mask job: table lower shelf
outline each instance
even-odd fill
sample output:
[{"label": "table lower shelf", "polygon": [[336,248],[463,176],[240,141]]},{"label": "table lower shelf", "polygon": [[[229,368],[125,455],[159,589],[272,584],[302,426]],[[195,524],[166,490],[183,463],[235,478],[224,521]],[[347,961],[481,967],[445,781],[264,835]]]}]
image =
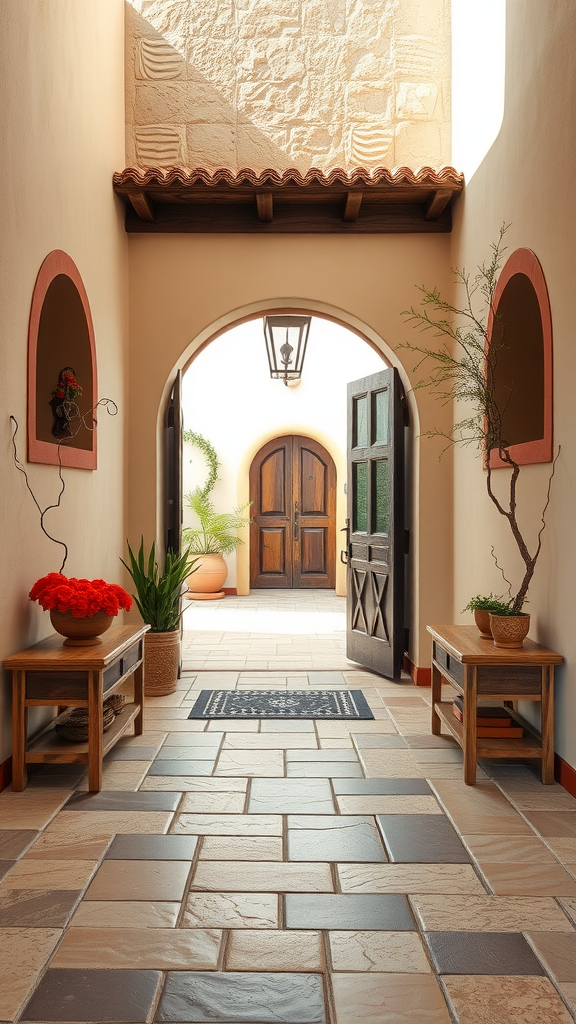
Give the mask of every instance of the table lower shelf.
[{"label": "table lower shelf", "polygon": [[[30,744],[25,756],[26,763],[88,763],[88,742],[74,743],[59,737],[53,726],[59,720],[56,718],[47,731]],[[125,705],[110,727],[103,735],[103,756],[108,752],[136,718],[140,710],[139,704],[130,703]]]},{"label": "table lower shelf", "polygon": [[[477,741],[476,758],[542,758],[542,748],[540,740],[532,731],[528,723],[517,714],[511,711],[512,716],[525,730],[525,737],[513,739],[487,738],[477,737]],[[452,703],[446,702],[435,703],[435,709],[438,715],[460,745],[464,747],[464,733],[463,726],[455,717],[452,711]],[[503,727],[502,732],[506,732]]]}]

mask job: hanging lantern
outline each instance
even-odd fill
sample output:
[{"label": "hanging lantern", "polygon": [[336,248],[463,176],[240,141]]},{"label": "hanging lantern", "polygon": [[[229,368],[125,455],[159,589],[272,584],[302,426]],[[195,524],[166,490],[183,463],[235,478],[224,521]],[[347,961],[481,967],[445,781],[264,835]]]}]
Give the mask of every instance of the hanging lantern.
[{"label": "hanging lantern", "polygon": [[311,321],[311,317],[307,317],[292,315],[281,315],[264,317],[264,332],[271,379],[282,379],[286,385],[293,381],[299,381],[301,377]]}]

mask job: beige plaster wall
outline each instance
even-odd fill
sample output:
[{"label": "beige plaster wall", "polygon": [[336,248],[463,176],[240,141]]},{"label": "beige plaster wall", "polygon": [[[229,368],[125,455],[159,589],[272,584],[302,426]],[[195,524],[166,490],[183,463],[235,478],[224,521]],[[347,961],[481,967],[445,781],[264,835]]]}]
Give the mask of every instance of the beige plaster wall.
[{"label": "beige plaster wall", "polygon": [[[0,224],[0,338],[2,372],[0,376],[0,524],[1,530],[0,659],[53,632],[47,614],[27,600],[31,584],[41,575],[60,568],[59,550],[40,532],[39,517],[11,458],[9,413],[20,422],[19,455],[26,460],[26,390],[28,313],[37,272],[48,251],[63,248],[78,265],[89,297],[95,329],[100,396],[111,396],[121,408],[117,418],[100,415],[97,471],[65,470],[66,488],[61,509],[48,514],[46,526],[69,544],[68,574],[118,580],[123,537],[124,425],[127,411],[125,392],[127,306],[125,289],[127,254],[122,215],[111,189],[111,174],[124,162],[123,72],[123,0],[25,0],[3,0],[0,9],[0,115],[2,130],[0,153]],[[42,504],[56,499],[58,491],[56,468],[29,464],[30,479]],[[10,682],[5,673],[0,691],[0,763],[10,754]],[[31,715],[33,729],[45,711]]]},{"label": "beige plaster wall", "polygon": [[[423,281],[448,288],[449,236],[286,236],[158,235],[130,237],[130,407],[132,412],[129,430],[129,535],[135,543],[142,533],[148,541],[161,536],[160,424],[170,382],[177,367],[184,367],[195,350],[215,333],[248,314],[288,307],[332,316],[361,333],[380,348],[386,359],[401,368],[407,389],[411,384],[395,346],[413,335],[400,314],[419,297],[414,285]],[[424,624],[445,621],[451,617],[451,460],[438,461],[439,444],[414,440],[414,484],[410,489],[413,535],[410,589],[413,661],[426,665],[429,653]],[[445,422],[450,413],[421,392],[417,401],[410,395],[414,434]],[[234,405],[220,405],[217,378],[212,382],[215,404],[233,432],[236,413]]]},{"label": "beige plaster wall", "polygon": [[[506,88],[503,124],[497,139],[469,182],[456,219],[453,235],[452,264],[472,268],[487,255],[503,221],[511,225],[506,237],[509,253],[522,245],[533,250],[542,264],[550,295],[554,343],[554,440],[562,448],[554,479],[543,549],[529,595],[528,609],[532,617],[531,637],[563,653],[567,663],[556,675],[556,749],[571,765],[576,767],[576,634],[573,624],[574,582],[576,575],[576,545],[574,539],[574,511],[576,496],[576,463],[574,403],[574,382],[576,378],[576,350],[574,346],[574,277],[576,222],[573,199],[575,177],[572,128],[576,118],[576,66],[573,55],[576,36],[576,8],[571,0],[548,0],[544,9],[539,0],[507,0]],[[521,567],[504,522],[491,505],[485,493],[485,475],[473,454],[462,451],[456,454],[454,496],[455,584],[454,621],[469,621],[459,612],[473,593],[502,590],[502,581],[489,555],[492,543],[515,584],[521,577]],[[519,513],[533,547],[551,466],[527,466],[521,470]],[[454,41],[461,47],[474,45],[469,37]],[[454,88],[466,87],[456,80]]]},{"label": "beige plaster wall", "polygon": [[450,0],[129,0],[126,9],[127,39],[126,80],[127,110],[127,163],[132,166],[175,165],[261,169],[364,167],[430,164],[436,166],[449,162],[450,132]]}]

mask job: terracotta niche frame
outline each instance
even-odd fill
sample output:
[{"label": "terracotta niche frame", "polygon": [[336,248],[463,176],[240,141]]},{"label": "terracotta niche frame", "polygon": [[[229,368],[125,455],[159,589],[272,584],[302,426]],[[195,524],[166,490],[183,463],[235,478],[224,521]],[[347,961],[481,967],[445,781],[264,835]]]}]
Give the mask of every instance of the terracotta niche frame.
[{"label": "terracotta niche frame", "polygon": [[[543,398],[543,437],[509,446],[510,455],[517,464],[524,465],[551,462],[553,458],[553,345],[551,311],[547,286],[541,264],[533,251],[526,248],[519,248],[512,253],[501,271],[494,294],[493,310],[497,311],[505,289],[515,275],[524,275],[529,281],[535,294],[541,319],[543,367],[542,380]],[[490,468],[506,468],[507,464],[499,457],[497,450],[493,449],[490,456]],[[495,316],[491,310],[488,323],[488,345],[491,342]]]},{"label": "terracotta niche frame", "polygon": [[[68,254],[61,250],[53,250],[44,258],[35,283],[31,305],[28,336],[28,361],[27,456],[29,462],[68,467],[92,470],[97,469],[97,446],[96,427],[92,430],[81,429],[75,438],[63,439],[59,446],[60,456],[59,461],[57,438],[50,439],[49,419],[51,415],[49,404],[52,389],[56,387],[59,371],[69,364],[77,370],[78,383],[83,387],[83,396],[78,402],[80,410],[85,413],[97,404],[97,373],[94,328],[87,294],[77,266]],[[60,320],[66,329],[65,337],[60,340],[58,328]],[[60,345],[54,346],[55,333]]]}]

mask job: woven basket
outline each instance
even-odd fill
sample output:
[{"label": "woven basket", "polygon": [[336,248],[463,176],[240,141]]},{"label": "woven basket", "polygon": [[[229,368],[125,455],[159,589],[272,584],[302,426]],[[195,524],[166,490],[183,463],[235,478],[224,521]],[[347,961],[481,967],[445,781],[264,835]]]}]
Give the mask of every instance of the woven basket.
[{"label": "woven basket", "polygon": [[115,716],[120,714],[126,702],[126,695],[119,693],[111,696],[105,699],[103,705],[104,709],[111,708]]},{"label": "woven basket", "polygon": [[[88,710],[84,708],[75,708],[55,725],[55,729],[60,737],[71,742],[86,742],[88,739]],[[103,706],[103,731],[105,732],[109,729],[116,717],[112,708]]]},{"label": "woven basket", "polygon": [[145,637],[144,667],[145,695],[150,696],[159,696],[171,694],[176,690],[178,674],[180,649],[180,630],[160,633],[146,632]]}]

